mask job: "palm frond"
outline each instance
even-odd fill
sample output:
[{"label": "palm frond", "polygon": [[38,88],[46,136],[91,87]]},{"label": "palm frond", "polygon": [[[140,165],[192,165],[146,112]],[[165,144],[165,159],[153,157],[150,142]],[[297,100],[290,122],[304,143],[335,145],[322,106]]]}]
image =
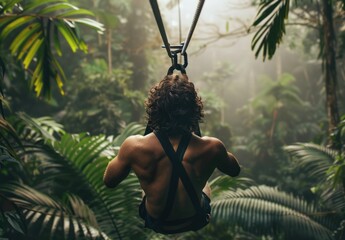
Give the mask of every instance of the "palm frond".
[{"label": "palm frond", "polygon": [[0,193],[0,221],[2,225],[1,225],[0,229],[3,233],[3,234],[8,236],[8,237],[12,235],[18,235],[19,234],[21,238],[27,235],[27,228],[25,219],[21,211],[14,203]]},{"label": "palm frond", "polygon": [[[15,170],[21,167],[22,160],[17,152],[25,150],[19,135],[15,129],[10,122],[2,117],[0,117],[0,175],[1,181],[6,181],[7,176],[11,178],[16,176],[14,168]],[[15,212],[13,215],[7,217],[12,217],[17,216]],[[17,164],[11,164],[15,162]],[[1,209],[1,202],[0,207]]]},{"label": "palm frond", "polygon": [[[55,201],[50,197],[26,185],[15,183],[10,184],[5,184],[0,187],[0,192],[8,197],[22,212],[28,224],[28,235],[32,237],[37,236],[50,238],[56,238],[56,235],[63,239],[77,239],[80,237],[85,237],[89,239],[110,239],[107,235],[99,230],[96,226],[91,225],[91,222],[84,219],[85,215],[77,214],[73,213],[67,208],[60,203]],[[83,204],[76,206],[80,212],[89,210]]]},{"label": "palm frond", "polygon": [[322,225],[318,219],[318,217],[321,213],[312,205],[303,200],[271,187],[262,186],[248,188],[244,190],[238,190],[235,192],[226,192],[224,199],[213,202],[213,214],[215,221],[225,221],[232,225],[237,225],[250,232],[258,234],[283,234],[286,239],[333,239],[332,234],[332,230],[326,226],[332,225],[331,219],[326,225]]},{"label": "palm frond", "polygon": [[321,199],[325,205],[336,211],[343,211],[344,208],[345,210],[344,193],[343,189],[334,185],[334,171],[336,171],[336,167],[335,163],[339,156],[339,152],[338,151],[324,146],[311,143],[298,143],[298,144],[286,146],[284,148],[287,152],[291,154],[295,161],[294,162],[299,169],[303,170],[304,174],[312,177],[316,179],[317,183],[314,187],[314,191],[320,192]]},{"label": "palm frond", "polygon": [[[33,187],[38,191],[50,196],[54,196],[54,199],[65,199],[64,207],[74,216],[82,219],[87,224],[92,223],[93,228],[99,229],[113,239],[120,239],[125,236],[139,236],[143,231],[143,224],[138,217],[137,208],[141,199],[140,187],[135,175],[131,173],[115,190],[107,188],[103,183],[103,174],[108,163],[116,154],[116,150],[121,143],[119,139],[110,138],[108,139],[104,136],[91,136],[87,133],[77,134],[66,134],[48,118],[38,119],[25,116],[18,123],[20,136],[25,139],[27,150],[30,154],[28,160],[33,159],[39,162],[39,174],[30,179]],[[61,224],[62,220],[57,218],[48,218],[43,214],[56,214],[47,210],[40,215],[35,212],[29,214],[30,220],[41,221],[41,218],[48,222],[47,231],[51,228],[50,234],[54,235],[62,231],[66,238],[78,229],[85,228],[72,218],[63,227]],[[133,134],[143,133],[144,127],[137,124],[129,124],[122,134],[123,139]],[[79,205],[84,206],[82,211],[76,211]],[[58,133],[59,137],[51,136]],[[74,193],[68,194],[66,199],[66,193]]]},{"label": "palm frond", "polygon": [[22,143],[21,140],[16,131],[13,127],[8,121],[1,117],[0,118],[0,151],[2,160],[4,160],[4,156],[8,161],[16,161],[17,155],[15,149],[14,151],[14,146],[17,146],[22,147]]},{"label": "palm frond", "polygon": [[20,162],[9,153],[8,149],[3,146],[0,145],[0,170],[5,163],[6,162],[11,162],[18,163]]},{"label": "palm frond", "polygon": [[283,35],[285,32],[285,21],[288,17],[289,8],[290,0],[273,0],[271,1],[261,1],[259,10],[255,20],[252,26],[259,26],[259,30],[255,34],[252,41],[252,50],[256,49],[255,55],[257,58],[261,51],[262,53],[264,61],[267,56],[270,60],[274,54],[277,46],[282,40]]},{"label": "palm frond", "polygon": [[23,64],[25,69],[32,69],[32,86],[35,90],[38,96],[52,97],[50,92],[51,86],[50,79],[54,79],[62,94],[64,94],[63,89],[63,83],[66,77],[59,63],[53,53],[52,43],[57,54],[62,55],[60,44],[59,36],[64,38],[73,52],[80,50],[87,52],[87,46],[80,34],[79,25],[83,25],[95,29],[100,32],[104,30],[102,24],[92,19],[93,13],[84,9],[80,9],[73,5],[63,0],[51,0],[47,1],[34,1],[27,5],[23,5],[24,10],[17,14],[5,14],[0,17],[0,28],[1,32],[0,37],[1,42],[10,41],[9,49],[11,54],[17,57]]},{"label": "palm frond", "polygon": [[50,117],[46,117],[34,118],[30,116],[23,112],[20,112],[15,115],[17,116],[15,126],[17,130],[18,128],[18,133],[22,139],[26,141],[37,142],[41,140],[50,141],[55,141],[60,135],[64,133],[63,126],[55,121]]},{"label": "palm frond", "polygon": [[255,185],[253,180],[252,180],[248,178],[241,177],[243,178],[234,178],[224,175],[217,177],[211,181],[210,180],[209,184],[212,190],[212,200],[216,200],[223,197],[222,195],[226,190],[240,188],[246,188],[250,186]]},{"label": "palm frond", "polygon": [[314,176],[316,178],[321,182],[325,181],[327,177],[325,173],[331,166],[335,159],[337,155],[337,151],[331,149],[323,146],[311,143],[298,143],[298,144],[286,146],[283,148],[290,154],[291,154],[296,161],[295,162],[299,168],[303,168],[307,174]]},{"label": "palm frond", "polygon": [[[45,182],[40,188],[45,189],[47,185],[54,185],[56,189],[61,189],[61,191],[65,191],[69,189],[83,198],[83,200],[92,209],[97,209],[96,214],[96,219],[101,229],[114,239],[131,234],[134,230],[133,226],[138,226],[137,232],[141,232],[136,209],[139,204],[139,185],[136,177],[132,174],[115,190],[111,190],[105,187],[102,180],[105,169],[109,161],[113,156],[109,156],[109,148],[112,144],[112,142],[107,141],[104,136],[88,136],[87,134],[75,135],[66,134],[62,136],[61,141],[54,142],[51,151],[51,157],[46,160],[42,167],[43,173],[41,177]],[[133,216],[130,221],[132,225],[130,229],[127,222],[123,221],[129,216]],[[75,179],[71,183],[70,179]]]}]

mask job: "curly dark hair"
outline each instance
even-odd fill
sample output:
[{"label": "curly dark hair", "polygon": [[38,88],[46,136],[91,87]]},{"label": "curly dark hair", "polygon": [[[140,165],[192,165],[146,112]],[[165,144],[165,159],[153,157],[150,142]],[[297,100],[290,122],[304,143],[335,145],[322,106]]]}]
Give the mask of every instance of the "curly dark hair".
[{"label": "curly dark hair", "polygon": [[188,77],[184,74],[180,75],[175,74],[173,75],[168,75],[150,90],[148,98],[145,103],[146,105],[146,111],[148,118],[148,126],[153,130],[162,130],[166,132],[170,135],[175,135],[184,131],[193,132],[197,131],[198,127],[198,123],[203,119],[203,105],[200,97],[198,96],[193,83],[188,81]]}]

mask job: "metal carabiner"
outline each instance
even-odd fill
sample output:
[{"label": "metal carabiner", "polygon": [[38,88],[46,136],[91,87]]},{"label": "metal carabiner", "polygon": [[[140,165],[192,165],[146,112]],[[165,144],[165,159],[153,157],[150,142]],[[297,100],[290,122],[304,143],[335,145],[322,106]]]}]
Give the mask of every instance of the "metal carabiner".
[{"label": "metal carabiner", "polygon": [[[188,57],[186,52],[182,54],[183,58],[183,66],[182,64],[178,62],[178,54],[181,53],[181,50],[183,46],[183,42],[179,47],[179,49],[172,52],[172,56],[171,59],[172,63],[171,67],[169,67],[167,75],[172,75],[174,70],[179,70],[182,74],[186,74],[186,70],[185,70],[188,65]],[[178,46],[174,46],[175,48]]]}]

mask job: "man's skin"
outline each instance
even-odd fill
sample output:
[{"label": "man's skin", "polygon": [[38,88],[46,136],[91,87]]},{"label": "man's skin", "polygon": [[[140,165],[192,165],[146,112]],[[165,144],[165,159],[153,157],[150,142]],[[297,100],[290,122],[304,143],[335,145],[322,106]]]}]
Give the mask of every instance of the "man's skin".
[{"label": "man's skin", "polygon": [[[171,163],[154,133],[151,133],[145,136],[132,136],[126,139],[122,145],[118,154],[108,165],[104,174],[104,181],[105,185],[112,188],[116,187],[119,183],[127,177],[131,169],[134,171],[146,196],[146,207],[148,214],[154,218],[159,218],[165,207],[168,193],[172,167]],[[194,186],[199,198],[201,198],[201,193],[213,171],[217,168],[222,172],[230,176],[237,176],[241,170],[237,160],[231,153],[227,152],[222,142],[216,138],[210,137],[200,137],[192,133],[192,137],[184,156],[182,163]],[[171,213],[167,220],[171,220],[191,217],[195,214],[195,210],[187,193],[180,179],[179,181],[178,188]],[[177,149],[181,136],[169,137],[169,139],[175,150]],[[204,190],[206,194],[210,193]]]}]

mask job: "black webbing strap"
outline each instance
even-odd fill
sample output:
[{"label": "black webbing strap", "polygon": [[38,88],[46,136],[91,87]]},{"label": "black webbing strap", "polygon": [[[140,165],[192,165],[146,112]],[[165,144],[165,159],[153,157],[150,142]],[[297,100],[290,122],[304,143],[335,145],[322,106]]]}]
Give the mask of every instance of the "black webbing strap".
[{"label": "black webbing strap", "polygon": [[[160,217],[160,221],[166,219],[169,215],[171,211],[175,197],[178,186],[179,175],[177,174],[178,170],[177,168],[176,170],[176,165],[172,164],[172,170],[169,188],[169,190],[165,207]],[[191,137],[187,135],[183,135],[182,137],[179,145],[176,152],[177,159],[176,160],[181,162],[188,145],[190,138]],[[168,154],[169,160],[173,161],[171,157]],[[156,132],[155,131],[155,135],[156,135],[158,139],[160,139]],[[165,152],[165,149],[163,145],[162,145],[163,148]],[[160,140],[161,144],[163,143]]]},{"label": "black webbing strap", "polygon": [[165,47],[168,55],[171,59],[172,58],[172,54],[170,49],[170,45],[167,37],[163,22],[161,16],[159,8],[157,1],[158,0],[150,0],[151,7],[153,11],[158,27],[163,41]]},{"label": "black webbing strap", "polygon": [[[187,192],[196,211],[198,212],[202,211],[201,205],[195,190],[187,173],[182,164],[183,155],[187,147],[191,137],[191,133],[188,133],[183,136],[179,145],[180,151],[175,152],[171,144],[167,135],[161,132],[154,132],[160,142],[164,150],[171,161],[173,166],[173,170],[176,170],[176,172],[171,174],[176,174],[181,180]],[[172,201],[171,199],[175,197],[168,195],[168,201]],[[169,214],[173,205],[171,203],[169,207],[167,204],[166,208],[170,208]]]}]

